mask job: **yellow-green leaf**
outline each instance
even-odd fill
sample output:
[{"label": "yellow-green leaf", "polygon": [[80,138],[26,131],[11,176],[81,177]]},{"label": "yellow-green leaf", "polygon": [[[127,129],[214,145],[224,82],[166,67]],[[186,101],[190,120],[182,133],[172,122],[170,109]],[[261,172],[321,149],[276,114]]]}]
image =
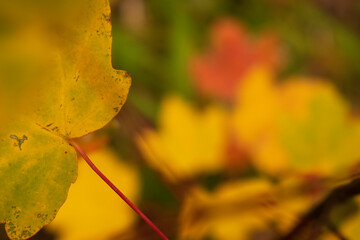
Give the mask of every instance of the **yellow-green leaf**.
[{"label": "yellow-green leaf", "polygon": [[[69,185],[76,180],[76,154],[74,149],[70,146],[61,138],[41,129],[36,125],[30,125],[25,122],[20,121],[5,130],[1,131],[0,146],[0,180],[1,184],[0,193],[0,222],[5,222],[6,231],[11,239],[22,239],[30,237],[44,225],[49,223],[55,216],[59,207],[64,203]],[[22,145],[18,142],[22,140]]]},{"label": "yellow-green leaf", "polygon": [[331,84],[319,79],[305,78],[288,79],[285,83],[277,84],[264,70],[258,69],[249,75],[247,80],[239,92],[238,103],[234,112],[233,122],[235,127],[238,139],[249,149],[256,167],[262,171],[272,174],[288,174],[293,171],[322,173],[323,174],[332,174],[338,171],[344,171],[357,161],[360,156],[360,151],[357,146],[360,139],[360,122],[357,116],[351,116],[349,106]]},{"label": "yellow-green leaf", "polygon": [[[0,18],[8,20],[9,30],[0,34],[0,120],[2,126],[0,133],[1,150],[0,155],[0,222],[5,222],[8,235],[13,239],[22,239],[32,236],[45,224],[49,223],[65,200],[69,185],[76,180],[76,154],[72,147],[67,143],[67,139],[79,137],[103,127],[118,113],[126,99],[131,80],[126,72],[113,69],[111,63],[111,34],[110,11],[108,1],[102,0],[50,1],[45,4],[41,1],[33,1],[30,7],[25,1],[18,0],[0,4]],[[5,12],[3,6],[11,7]]]}]

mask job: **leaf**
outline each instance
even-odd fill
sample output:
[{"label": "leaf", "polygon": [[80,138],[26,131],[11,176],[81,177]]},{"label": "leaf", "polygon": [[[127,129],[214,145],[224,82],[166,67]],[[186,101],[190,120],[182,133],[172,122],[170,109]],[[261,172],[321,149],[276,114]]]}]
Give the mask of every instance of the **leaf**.
[{"label": "leaf", "polygon": [[[97,175],[88,167],[85,161],[79,160],[79,175],[76,184],[70,189],[68,199],[57,215],[53,222],[47,227],[50,231],[57,232],[60,238],[65,240],[92,239],[106,239],[117,234],[126,229],[133,224],[136,218],[136,214],[123,202],[118,198],[108,186],[99,180]],[[134,200],[138,198],[140,191],[140,183],[139,174],[133,166],[120,161],[114,152],[107,148],[105,148],[94,152],[89,156],[96,165],[97,165],[108,175],[114,176],[113,180],[115,184],[123,186],[123,190],[129,199]]]},{"label": "leaf", "polygon": [[[67,143],[67,139],[83,136],[104,126],[117,114],[126,99],[131,79],[125,71],[114,70],[111,65],[111,38],[110,9],[107,1],[94,0],[86,1],[56,1],[46,4],[35,1],[31,6],[19,0],[7,4],[13,7],[7,17],[13,28],[8,33],[0,35],[0,93],[4,93],[0,105],[0,121],[2,125],[0,132],[0,181],[2,185],[0,189],[0,222],[6,222],[5,228],[11,239],[24,239],[33,235],[44,225],[50,222],[65,200],[69,185],[76,180],[76,151]],[[23,21],[18,22],[17,16]]]},{"label": "leaf", "polygon": [[140,147],[150,165],[159,170],[171,181],[177,181],[183,179],[195,177],[197,174],[216,172],[223,168],[225,162],[222,158],[225,152],[226,136],[226,123],[227,119],[226,114],[222,109],[217,106],[210,106],[202,111],[199,111],[179,97],[173,96],[165,99],[162,105],[161,112],[159,118],[159,127],[158,131],[150,130],[146,130],[138,141]]},{"label": "leaf", "polygon": [[[245,78],[245,82],[239,90],[237,97],[237,102],[234,109],[233,116],[233,124],[236,136],[241,144],[247,148],[257,168],[267,172],[278,172],[287,168],[287,162],[283,155],[282,151],[277,144],[273,142],[273,136],[276,135],[276,117],[281,110],[281,102],[279,98],[279,88],[274,83],[273,75],[265,68],[254,68]],[[266,161],[261,161],[263,152],[269,155]]]},{"label": "leaf", "polygon": [[[76,153],[74,149],[61,138],[41,129],[37,126],[20,122],[7,129],[7,131],[1,131],[0,158],[0,180],[1,184],[0,193],[0,221],[6,223],[6,230],[10,238],[15,239],[22,239],[30,237],[38,231],[43,225],[47,224],[54,218],[58,208],[62,205],[65,200],[68,189],[71,183],[75,181],[76,177]],[[20,146],[16,140],[10,138],[10,132],[14,136],[27,139]]]},{"label": "leaf", "polygon": [[205,53],[195,57],[191,63],[191,70],[194,77],[195,83],[199,91],[205,95],[214,97],[231,102],[235,99],[237,87],[243,82],[246,75],[253,67],[264,66],[275,71],[279,68],[280,60],[280,51],[276,39],[270,35],[264,35],[255,40],[250,35],[244,27],[233,19],[220,19],[212,26],[211,33],[211,45],[209,50]]},{"label": "leaf", "polygon": [[215,239],[227,239],[231,238],[242,239],[249,239],[248,235],[255,229],[265,228],[264,208],[264,203],[274,197],[267,194],[271,192],[272,186],[265,180],[257,179],[244,182],[236,182],[224,184],[217,188],[214,193],[206,193],[203,189],[195,188],[188,194],[185,200],[180,217],[180,238],[189,239],[201,239],[207,236],[210,236]]},{"label": "leaf", "polygon": [[283,86],[283,94],[291,97],[283,101],[290,104],[278,119],[278,125],[279,143],[282,147],[292,167],[301,171],[312,171],[327,174],[339,173],[346,170],[360,158],[360,151],[357,146],[360,139],[360,123],[358,118],[350,116],[349,107],[333,86],[322,82],[311,81],[310,79],[294,79]]},{"label": "leaf", "polygon": [[303,213],[308,206],[310,202],[307,196],[289,196],[289,189],[294,190],[288,186],[295,187],[290,183],[286,182],[276,185],[263,178],[244,180],[223,183],[213,192],[209,193],[200,188],[190,189],[189,193],[186,197],[181,211],[180,220],[180,237],[186,239],[201,239],[207,236],[217,239],[252,239],[263,234],[277,240],[275,232],[279,230],[283,233],[287,231],[296,222],[298,214]]},{"label": "leaf", "polygon": [[248,79],[240,91],[237,106],[234,112],[234,125],[238,139],[250,149],[256,167],[262,171],[272,174],[287,174],[294,171],[303,172],[310,172],[327,175],[346,170],[360,158],[360,152],[357,144],[360,140],[360,123],[358,117],[350,115],[349,106],[330,83],[315,78],[297,78],[289,79],[281,84],[276,84],[272,78],[262,70],[257,70],[248,75]]}]

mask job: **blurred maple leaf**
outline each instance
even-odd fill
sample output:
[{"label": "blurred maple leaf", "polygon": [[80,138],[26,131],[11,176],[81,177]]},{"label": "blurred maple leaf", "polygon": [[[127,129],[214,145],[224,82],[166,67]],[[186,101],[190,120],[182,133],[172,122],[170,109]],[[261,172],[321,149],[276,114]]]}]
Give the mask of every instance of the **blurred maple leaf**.
[{"label": "blurred maple leaf", "polygon": [[247,76],[248,80],[240,90],[234,115],[234,124],[238,137],[242,143],[249,147],[255,164],[262,171],[273,174],[284,173],[290,173],[289,170],[329,174],[349,168],[360,156],[360,150],[356,145],[360,140],[360,123],[358,119],[350,115],[349,107],[331,84],[318,79],[308,78],[298,78],[290,79],[282,84],[276,84],[268,72],[263,69],[257,69]]},{"label": "blurred maple leaf", "polygon": [[242,82],[245,74],[253,67],[261,65],[266,66],[275,71],[280,67],[280,53],[278,43],[275,37],[270,34],[261,35],[258,40],[252,39],[246,29],[233,19],[219,19],[213,26],[211,30],[211,46],[206,54],[195,56],[191,64],[191,69],[196,85],[199,91],[207,95],[222,99],[230,102],[234,99],[237,85]]},{"label": "blurred maple leaf", "polygon": [[300,213],[304,212],[311,202],[311,198],[304,194],[294,194],[288,191],[290,189],[299,189],[299,180],[293,180],[284,181],[277,186],[267,180],[262,178],[249,180],[225,183],[217,188],[212,194],[200,188],[193,189],[189,193],[185,200],[180,217],[180,236],[184,239],[201,239],[207,236],[217,239],[274,239],[279,232],[283,233],[289,230],[297,220]]},{"label": "blurred maple leaf", "polygon": [[179,97],[173,96],[165,99],[162,106],[159,118],[159,131],[147,129],[144,133],[138,140],[139,145],[146,159],[151,166],[160,171],[171,181],[175,181],[193,177],[198,174],[215,172],[223,168],[224,162],[223,157],[225,153],[226,137],[227,131],[226,127],[227,119],[226,114],[219,106],[210,106],[202,111],[197,110]]},{"label": "blurred maple leaf", "polygon": [[[85,161],[80,160],[78,166],[78,175],[77,182],[69,189],[68,199],[60,210],[52,223],[47,227],[49,231],[57,232],[61,238],[58,239],[71,240],[109,239],[110,236],[115,235],[131,226],[134,222],[136,218],[136,214],[120,199],[113,192],[104,182],[99,181],[98,176],[87,165]],[[140,189],[140,182],[139,175],[136,169],[130,165],[120,161],[114,152],[107,148],[90,153],[89,156],[95,164],[99,166],[107,174],[113,176],[113,182],[121,187],[130,200],[135,201],[139,197]]]}]

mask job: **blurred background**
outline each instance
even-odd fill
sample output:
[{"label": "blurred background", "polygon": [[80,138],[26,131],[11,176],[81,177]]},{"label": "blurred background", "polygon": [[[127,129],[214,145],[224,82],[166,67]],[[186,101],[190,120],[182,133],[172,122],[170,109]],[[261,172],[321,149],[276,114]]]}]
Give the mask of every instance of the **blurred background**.
[{"label": "blurred background", "polygon": [[[360,2],[356,0],[185,0],[112,0],[113,47],[112,58],[114,68],[129,71],[133,80],[128,99],[120,113],[106,128],[77,140],[103,172],[171,239],[272,240],[285,236],[313,206],[323,199],[333,188],[354,178],[359,172],[360,144]],[[46,227],[31,239],[89,240],[94,239],[160,239],[157,235],[134,213],[79,159],[79,180],[71,187],[68,199],[53,223]],[[308,231],[309,239],[357,239],[360,233],[359,199],[355,198],[329,210],[329,215],[325,222],[316,222]],[[7,239],[2,227],[0,239]]]}]

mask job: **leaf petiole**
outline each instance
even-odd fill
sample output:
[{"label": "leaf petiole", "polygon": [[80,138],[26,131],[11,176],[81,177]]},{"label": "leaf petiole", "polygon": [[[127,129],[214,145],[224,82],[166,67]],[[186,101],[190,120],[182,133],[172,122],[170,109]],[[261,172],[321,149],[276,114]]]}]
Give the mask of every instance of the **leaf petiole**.
[{"label": "leaf petiole", "polygon": [[100,171],[89,158],[79,145],[76,144],[73,140],[69,139],[68,142],[74,147],[87,163],[102,180],[119,195],[121,199],[127,203],[147,224],[164,240],[168,240],[168,239],[156,226],[152,221],[135,206],[118,188]]}]

